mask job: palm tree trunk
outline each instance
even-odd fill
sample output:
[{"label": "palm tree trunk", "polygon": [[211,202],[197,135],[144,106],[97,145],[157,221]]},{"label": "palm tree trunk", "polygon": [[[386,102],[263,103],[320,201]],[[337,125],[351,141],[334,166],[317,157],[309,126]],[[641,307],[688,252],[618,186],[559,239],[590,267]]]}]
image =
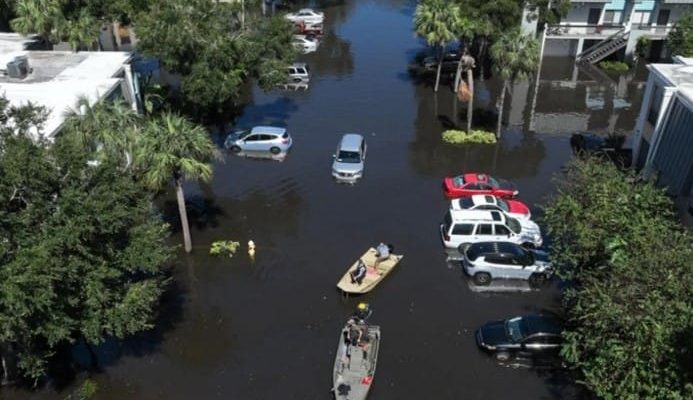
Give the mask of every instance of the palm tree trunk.
[{"label": "palm tree trunk", "polygon": [[471,130],[473,114],[474,89],[473,72],[471,68],[467,68],[467,80],[468,88],[470,92],[470,97],[467,106],[467,132],[468,134]]},{"label": "palm tree trunk", "polygon": [[507,80],[504,80],[498,104],[498,112],[499,110],[497,125],[496,136],[499,140],[501,136],[501,128],[502,122],[503,110],[505,95],[508,83]]},{"label": "palm tree trunk", "polygon": [[434,90],[434,92],[437,92],[438,90],[441,72],[442,68],[443,57],[443,49],[441,45],[439,52],[439,61],[437,69],[436,80]]},{"label": "palm tree trunk", "polygon": [[182,183],[182,179],[179,175],[175,177],[176,194],[180,217],[184,240],[184,247],[186,253],[190,253],[192,249],[192,245],[185,201],[183,188]]}]

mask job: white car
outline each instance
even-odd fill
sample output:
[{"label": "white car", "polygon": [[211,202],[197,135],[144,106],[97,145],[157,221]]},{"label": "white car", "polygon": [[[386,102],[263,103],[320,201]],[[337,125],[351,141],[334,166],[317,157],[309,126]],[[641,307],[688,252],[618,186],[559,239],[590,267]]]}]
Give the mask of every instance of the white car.
[{"label": "white car", "polygon": [[540,228],[534,221],[513,218],[500,211],[476,210],[449,210],[446,214],[443,222],[440,226],[441,238],[446,248],[458,248],[459,252],[464,252],[469,244],[480,242],[497,241],[516,243],[527,248],[539,248],[543,243]]},{"label": "white car", "polygon": [[492,195],[473,195],[470,197],[464,197],[451,200],[450,207],[451,210],[496,210],[501,211],[510,216],[519,219],[527,220],[531,218],[531,213],[528,207],[522,201],[507,199],[502,199]]},{"label": "white car", "polygon": [[298,35],[294,35],[292,43],[295,48],[305,54],[316,51],[318,46],[318,40],[314,36]]},{"label": "white car", "polygon": [[324,13],[315,11],[309,8],[304,8],[295,13],[290,13],[285,15],[285,18],[293,22],[303,22],[307,24],[319,24],[323,23],[324,17]]}]

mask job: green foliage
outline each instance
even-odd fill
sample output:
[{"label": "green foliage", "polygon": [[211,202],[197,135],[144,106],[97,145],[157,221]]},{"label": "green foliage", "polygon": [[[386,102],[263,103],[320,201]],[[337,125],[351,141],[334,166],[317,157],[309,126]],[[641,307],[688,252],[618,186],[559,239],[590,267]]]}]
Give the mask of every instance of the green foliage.
[{"label": "green foliage", "polygon": [[671,51],[672,56],[678,55],[686,57],[690,57],[693,56],[693,15],[686,15],[678,20],[667,37],[666,44]]},{"label": "green foliage", "polygon": [[88,163],[95,158],[92,149],[85,145],[80,125],[68,125],[50,147],[40,139],[34,140],[28,135],[36,129],[26,122],[40,119],[41,115],[29,116],[26,110],[8,108],[5,100],[0,102],[0,238],[0,284],[0,340],[16,351],[23,375],[35,379],[41,377],[55,348],[82,339],[91,344],[99,344],[108,336],[120,338],[151,328],[154,311],[165,284],[161,268],[170,256],[171,248],[166,244],[167,226],[160,221],[152,207],[151,197],[135,180],[120,171],[121,158],[103,157],[98,164]]},{"label": "green foliage", "polygon": [[88,400],[94,397],[98,390],[98,384],[94,381],[90,379],[86,379],[75,391],[75,392],[65,398],[65,400]]},{"label": "green foliage", "polygon": [[528,79],[536,70],[539,60],[539,44],[536,39],[528,35],[523,35],[519,29],[513,29],[499,36],[490,49],[490,54],[493,64],[493,69],[500,79],[512,82]]},{"label": "green foliage", "polygon": [[455,4],[451,2],[443,0],[423,0],[417,5],[414,17],[415,32],[417,36],[421,37],[431,46],[443,47],[448,43],[454,40],[458,37],[457,32],[458,25],[460,24],[460,8]]},{"label": "green foliage", "polygon": [[466,144],[470,143],[491,144],[495,144],[497,141],[494,133],[481,130],[473,130],[468,134],[467,132],[459,130],[448,130],[442,133],[442,137],[443,141],[450,144]]},{"label": "green foliage", "polygon": [[295,59],[296,52],[292,44],[292,27],[289,21],[280,16],[267,18],[245,12],[245,23],[241,24],[240,9],[236,5],[205,0],[156,0],[151,2],[147,11],[138,14],[135,20],[138,37],[138,49],[145,54],[158,58],[167,69],[182,75],[182,94],[187,103],[202,109],[220,109],[225,103],[237,101],[242,85],[251,79],[257,79],[263,89],[270,89],[280,82],[285,84],[287,77],[285,67]]},{"label": "green foliage", "polygon": [[558,194],[547,204],[544,223],[552,240],[552,255],[559,274],[575,283],[565,291],[567,322],[564,334],[566,342],[561,353],[569,365],[580,373],[580,381],[600,398],[617,399],[663,398],[672,399],[692,398],[690,333],[693,328],[693,275],[690,271],[690,261],[693,254],[693,239],[675,220],[672,203],[663,191],[641,180],[631,172],[623,173],[610,163],[588,159],[572,161],[558,182]]},{"label": "green foliage", "polygon": [[537,19],[537,24],[540,26],[547,24],[551,25],[558,24],[562,18],[566,17],[571,7],[571,0],[529,0],[526,2],[528,8],[532,13],[528,16],[530,19]]},{"label": "green foliage", "polygon": [[602,61],[597,65],[602,69],[607,72],[615,72],[619,73],[626,72],[631,69],[627,63],[619,61]]},{"label": "green foliage", "polygon": [[229,257],[233,257],[237,250],[240,245],[240,242],[233,241],[227,240],[229,241],[216,241],[212,243],[210,249],[209,254],[214,255],[219,255],[223,253],[227,253]]},{"label": "green foliage", "polygon": [[635,51],[638,57],[642,58],[646,57],[650,47],[651,43],[651,39],[645,36],[640,36],[636,44],[636,49]]}]

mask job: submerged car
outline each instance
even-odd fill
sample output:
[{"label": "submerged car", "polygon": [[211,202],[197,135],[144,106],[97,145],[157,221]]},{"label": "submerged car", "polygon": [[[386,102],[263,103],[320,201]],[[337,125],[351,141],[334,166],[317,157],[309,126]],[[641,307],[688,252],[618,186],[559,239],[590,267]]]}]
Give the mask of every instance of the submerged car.
[{"label": "submerged car", "polygon": [[287,83],[309,83],[310,79],[310,72],[308,67],[306,63],[294,63],[294,64],[287,66],[286,70],[288,75],[288,79]]},{"label": "submerged car", "polygon": [[293,13],[289,13],[285,15],[285,18],[293,22],[302,22],[312,24],[323,23],[324,19],[324,12],[319,12],[309,8],[305,8]]},{"label": "submerged car", "polygon": [[367,147],[364,137],[358,134],[351,133],[343,135],[338,145],[335,154],[333,155],[334,159],[332,166],[332,176],[339,181],[353,183],[363,176],[364,164],[366,156]]},{"label": "submerged car", "polygon": [[517,244],[509,242],[478,242],[468,246],[464,252],[463,265],[464,272],[473,279],[475,284],[484,286],[489,285],[492,279],[514,279],[527,280],[533,288],[540,286],[550,278],[552,271],[552,267],[547,253],[539,250],[527,249]]},{"label": "submerged car", "polygon": [[295,48],[305,54],[316,51],[318,46],[318,41],[314,35],[294,35],[293,38],[292,43]]},{"label": "submerged car", "polygon": [[502,199],[492,195],[473,195],[473,196],[456,199],[451,200],[450,207],[451,210],[494,210],[501,211],[512,217],[520,219],[531,219],[531,213],[528,207],[520,201],[514,200]]},{"label": "submerged car", "polygon": [[476,341],[479,348],[494,355],[497,360],[506,361],[515,356],[546,357],[556,357],[562,344],[562,327],[560,322],[557,318],[546,315],[529,315],[511,318],[507,320],[494,321],[486,323],[476,331]]},{"label": "submerged car", "polygon": [[449,198],[455,198],[476,195],[491,195],[502,198],[513,198],[517,196],[519,192],[514,185],[509,182],[492,177],[486,174],[478,173],[466,173],[458,176],[444,178],[443,186],[445,195]]},{"label": "submerged car", "polygon": [[273,154],[279,154],[288,151],[292,145],[292,139],[286,128],[267,126],[257,126],[248,131],[237,131],[229,134],[225,140],[224,147],[235,153],[246,152],[258,152],[267,151]]},{"label": "submerged car", "polygon": [[539,226],[531,220],[513,218],[499,211],[473,210],[448,210],[440,227],[441,238],[446,248],[457,248],[462,254],[470,244],[479,242],[498,241],[515,243],[528,248],[538,248],[544,243]]},{"label": "submerged car", "polygon": [[[457,68],[460,60],[461,54],[455,51],[451,51],[444,54],[442,61],[441,71],[448,72],[455,71]],[[434,56],[430,56],[423,59],[422,64],[424,69],[433,71],[437,70],[438,66],[438,57]]]}]

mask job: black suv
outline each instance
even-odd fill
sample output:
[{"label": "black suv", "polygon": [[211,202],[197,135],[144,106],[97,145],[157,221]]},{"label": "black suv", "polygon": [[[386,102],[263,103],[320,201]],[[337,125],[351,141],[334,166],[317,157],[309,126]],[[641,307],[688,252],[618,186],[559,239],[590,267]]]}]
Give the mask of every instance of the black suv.
[{"label": "black suv", "polygon": [[494,355],[498,361],[508,361],[512,356],[549,357],[556,357],[562,344],[561,325],[557,318],[544,315],[529,315],[527,316],[516,317],[503,321],[494,321],[486,323],[476,331],[476,338],[477,344],[481,349]]}]

